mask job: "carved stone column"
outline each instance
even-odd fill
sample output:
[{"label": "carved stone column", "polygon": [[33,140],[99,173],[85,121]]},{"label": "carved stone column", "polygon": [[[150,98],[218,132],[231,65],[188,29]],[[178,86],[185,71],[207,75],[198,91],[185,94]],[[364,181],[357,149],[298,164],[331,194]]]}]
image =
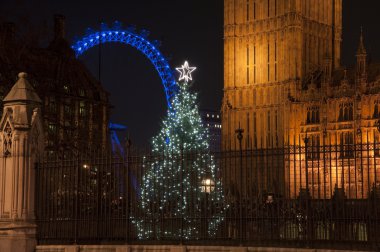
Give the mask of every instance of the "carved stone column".
[{"label": "carved stone column", "polygon": [[3,115],[0,122],[0,251],[4,252],[9,251],[31,252],[35,250],[36,242],[36,229],[34,207],[35,209],[35,166],[43,152],[43,133],[41,111],[41,101],[31,85],[27,80],[27,73],[20,73],[17,81],[3,101],[4,107]]}]

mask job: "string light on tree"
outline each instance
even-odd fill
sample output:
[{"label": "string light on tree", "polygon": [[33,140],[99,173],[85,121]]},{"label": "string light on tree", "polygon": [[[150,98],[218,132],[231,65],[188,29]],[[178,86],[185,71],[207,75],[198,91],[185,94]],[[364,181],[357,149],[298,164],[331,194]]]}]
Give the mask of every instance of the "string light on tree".
[{"label": "string light on tree", "polygon": [[[152,143],[153,156],[145,159],[143,181],[141,187],[140,207],[144,214],[144,218],[133,218],[137,233],[140,239],[167,239],[171,238],[196,239],[200,237],[200,229],[201,223],[207,216],[207,232],[209,236],[215,236],[220,223],[224,220],[224,214],[226,207],[224,203],[224,196],[220,178],[216,176],[219,172],[214,160],[214,156],[210,153],[208,129],[203,126],[197,104],[197,94],[190,91],[191,73],[197,68],[191,67],[185,62],[181,69],[181,75],[179,79],[178,90],[172,101],[172,105],[162,123],[162,127],[158,135],[153,138]],[[174,220],[182,220],[168,223],[162,223],[162,216],[168,216]],[[205,211],[204,202],[214,211]]]},{"label": "string light on tree", "polygon": [[190,67],[187,61],[186,60],[183,66],[175,69],[181,74],[179,78],[179,81],[185,80],[184,81],[187,83],[192,80],[192,78],[191,73],[196,70],[196,67]]}]

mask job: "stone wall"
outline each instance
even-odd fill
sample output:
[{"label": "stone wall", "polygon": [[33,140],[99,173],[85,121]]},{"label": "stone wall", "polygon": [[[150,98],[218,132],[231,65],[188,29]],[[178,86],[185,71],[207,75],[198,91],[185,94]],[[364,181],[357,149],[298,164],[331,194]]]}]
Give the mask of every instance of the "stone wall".
[{"label": "stone wall", "polygon": [[36,247],[36,252],[344,252],[344,250],[334,250],[312,249],[281,248],[265,247],[238,247],[216,246],[154,246],[132,245],[80,245],[41,245]]}]

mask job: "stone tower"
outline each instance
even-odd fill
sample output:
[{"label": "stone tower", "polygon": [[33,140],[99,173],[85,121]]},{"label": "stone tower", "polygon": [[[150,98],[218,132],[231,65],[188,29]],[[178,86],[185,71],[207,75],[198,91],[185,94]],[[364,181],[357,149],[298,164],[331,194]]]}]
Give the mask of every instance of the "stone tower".
[{"label": "stone tower", "polygon": [[224,98],[222,108],[222,148],[226,150],[237,149],[238,145],[235,131],[240,127],[244,129],[243,138],[243,148],[251,149],[272,148],[280,147],[287,143],[296,119],[289,116],[290,104],[298,99],[304,84],[310,81],[315,74],[328,68],[330,72],[339,67],[340,61],[341,34],[342,28],[342,0],[325,0],[321,1],[309,0],[224,0]]},{"label": "stone tower", "polygon": [[0,121],[0,228],[1,232],[0,237],[0,251],[10,251],[31,252],[35,250],[36,240],[35,207],[35,166],[42,154],[44,149],[44,138],[41,111],[41,100],[27,79],[27,73],[20,73],[17,81],[3,101],[4,105],[4,112]]}]

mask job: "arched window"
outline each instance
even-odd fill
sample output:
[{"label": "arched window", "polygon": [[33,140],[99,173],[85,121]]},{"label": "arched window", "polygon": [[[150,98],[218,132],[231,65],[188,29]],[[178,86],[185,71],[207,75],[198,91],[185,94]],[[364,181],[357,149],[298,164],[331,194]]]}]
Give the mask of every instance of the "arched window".
[{"label": "arched window", "polygon": [[379,118],[378,103],[376,100],[374,107],[373,119],[374,118]]},{"label": "arched window", "polygon": [[313,160],[319,159],[320,153],[320,139],[319,135],[312,135],[309,137],[308,146],[307,144],[308,150],[307,155],[308,159]]},{"label": "arched window", "polygon": [[343,106],[341,105],[340,104],[339,113],[338,121],[343,121]]},{"label": "arched window", "polygon": [[309,124],[316,124],[320,122],[319,115],[319,107],[317,106],[312,106],[307,108],[307,118],[306,123]]},{"label": "arched window", "polygon": [[312,112],[312,119],[311,117],[312,122],[316,122],[316,112],[314,109]]},{"label": "arched window", "polygon": [[319,110],[317,110],[316,113],[316,122],[319,123],[320,123],[320,119]]},{"label": "arched window", "polygon": [[344,109],[344,121],[348,121],[349,119],[349,111],[347,106],[345,106]]},{"label": "arched window", "polygon": [[349,107],[349,120],[353,120],[353,107],[351,104]]},{"label": "arched window", "polygon": [[351,132],[344,132],[340,134],[340,157],[343,158],[350,158],[354,157],[354,142],[353,133]]},{"label": "arched window", "polygon": [[339,117],[338,121],[352,121],[354,116],[353,115],[353,104],[351,103],[344,103],[346,104],[341,104],[339,110]]}]

